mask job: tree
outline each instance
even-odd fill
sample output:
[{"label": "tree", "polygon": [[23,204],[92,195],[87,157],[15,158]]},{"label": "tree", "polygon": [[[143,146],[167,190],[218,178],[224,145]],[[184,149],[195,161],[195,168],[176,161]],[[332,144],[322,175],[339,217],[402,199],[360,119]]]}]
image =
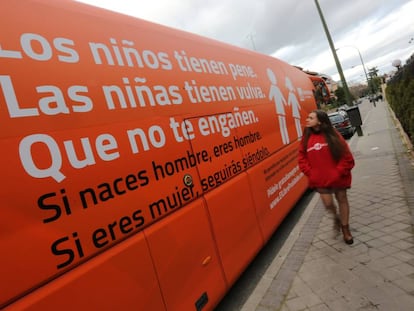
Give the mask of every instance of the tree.
[{"label": "tree", "polygon": [[353,98],[359,98],[367,95],[369,92],[368,86],[367,86],[364,84],[356,84],[358,85],[353,85],[349,87],[349,90]]},{"label": "tree", "polygon": [[337,106],[340,106],[346,104],[346,98],[344,89],[342,87],[338,87],[335,91],[334,93],[337,99]]},{"label": "tree", "polygon": [[368,74],[369,78],[369,87],[371,91],[372,95],[373,94],[377,93],[380,89],[381,83],[381,79],[378,75],[378,71],[377,67],[373,67],[368,69],[369,70]]},{"label": "tree", "polygon": [[412,144],[414,144],[414,62],[412,62],[407,64],[399,70],[399,74],[394,75],[387,83],[386,94],[387,100],[408,136]]},{"label": "tree", "polygon": [[377,67],[373,67],[368,69],[369,70],[368,74],[370,78],[377,77],[378,75],[378,71]]}]

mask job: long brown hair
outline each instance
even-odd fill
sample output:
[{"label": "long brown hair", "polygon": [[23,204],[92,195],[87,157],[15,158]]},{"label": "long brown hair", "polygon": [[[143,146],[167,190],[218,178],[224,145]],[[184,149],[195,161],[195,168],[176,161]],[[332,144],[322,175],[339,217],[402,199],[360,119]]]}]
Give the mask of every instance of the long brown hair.
[{"label": "long brown hair", "polygon": [[[318,120],[320,122],[319,131],[325,138],[331,153],[335,161],[339,161],[346,149],[342,140],[340,140],[339,135],[333,126],[326,112],[322,110],[314,110],[313,113],[315,113]],[[304,136],[302,142],[305,151],[307,150],[307,146],[309,138],[311,134],[317,132],[312,128],[306,127],[304,131]]]}]

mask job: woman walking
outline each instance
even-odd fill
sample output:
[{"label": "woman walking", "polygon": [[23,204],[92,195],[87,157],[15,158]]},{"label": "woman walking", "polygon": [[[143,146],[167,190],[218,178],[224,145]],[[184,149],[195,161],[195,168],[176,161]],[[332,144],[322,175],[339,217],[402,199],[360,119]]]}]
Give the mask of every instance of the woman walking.
[{"label": "woman walking", "polygon": [[[349,205],[347,195],[347,191],[351,186],[352,177],[351,170],[354,166],[354,159],[348,145],[342,136],[334,129],[326,112],[322,110],[314,110],[308,115],[304,132],[299,149],[298,161],[301,171],[308,177],[309,183],[309,187],[315,189],[320,195],[322,201],[326,209],[334,214],[335,226],[339,230],[340,226],[345,243],[349,244],[353,244],[353,238],[349,229]],[[339,218],[337,214],[333,195],[334,194],[339,207]]]}]

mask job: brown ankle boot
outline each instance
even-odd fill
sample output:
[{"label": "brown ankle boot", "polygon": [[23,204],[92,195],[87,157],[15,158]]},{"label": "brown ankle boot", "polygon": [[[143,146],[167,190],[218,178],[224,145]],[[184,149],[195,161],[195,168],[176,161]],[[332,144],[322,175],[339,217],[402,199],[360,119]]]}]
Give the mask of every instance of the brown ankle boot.
[{"label": "brown ankle boot", "polygon": [[345,243],[349,245],[353,244],[354,241],[349,229],[349,225],[342,225],[341,228],[342,228],[343,238]]}]

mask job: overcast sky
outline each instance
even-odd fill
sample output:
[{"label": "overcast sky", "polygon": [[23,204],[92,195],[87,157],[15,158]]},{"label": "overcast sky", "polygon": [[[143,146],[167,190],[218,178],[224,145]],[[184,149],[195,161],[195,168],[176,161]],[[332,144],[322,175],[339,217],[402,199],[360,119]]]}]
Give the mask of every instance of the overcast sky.
[{"label": "overcast sky", "polygon": [[[334,80],[339,80],[334,60],[314,0],[135,0],[80,0],[83,2],[133,16],[221,41],[227,43],[273,56],[305,69],[324,73],[332,76]],[[414,0],[318,0],[327,24],[346,78],[349,84],[366,81],[359,52],[367,69],[376,67],[381,74],[395,70],[391,63],[399,58],[403,65],[414,52]]]}]

